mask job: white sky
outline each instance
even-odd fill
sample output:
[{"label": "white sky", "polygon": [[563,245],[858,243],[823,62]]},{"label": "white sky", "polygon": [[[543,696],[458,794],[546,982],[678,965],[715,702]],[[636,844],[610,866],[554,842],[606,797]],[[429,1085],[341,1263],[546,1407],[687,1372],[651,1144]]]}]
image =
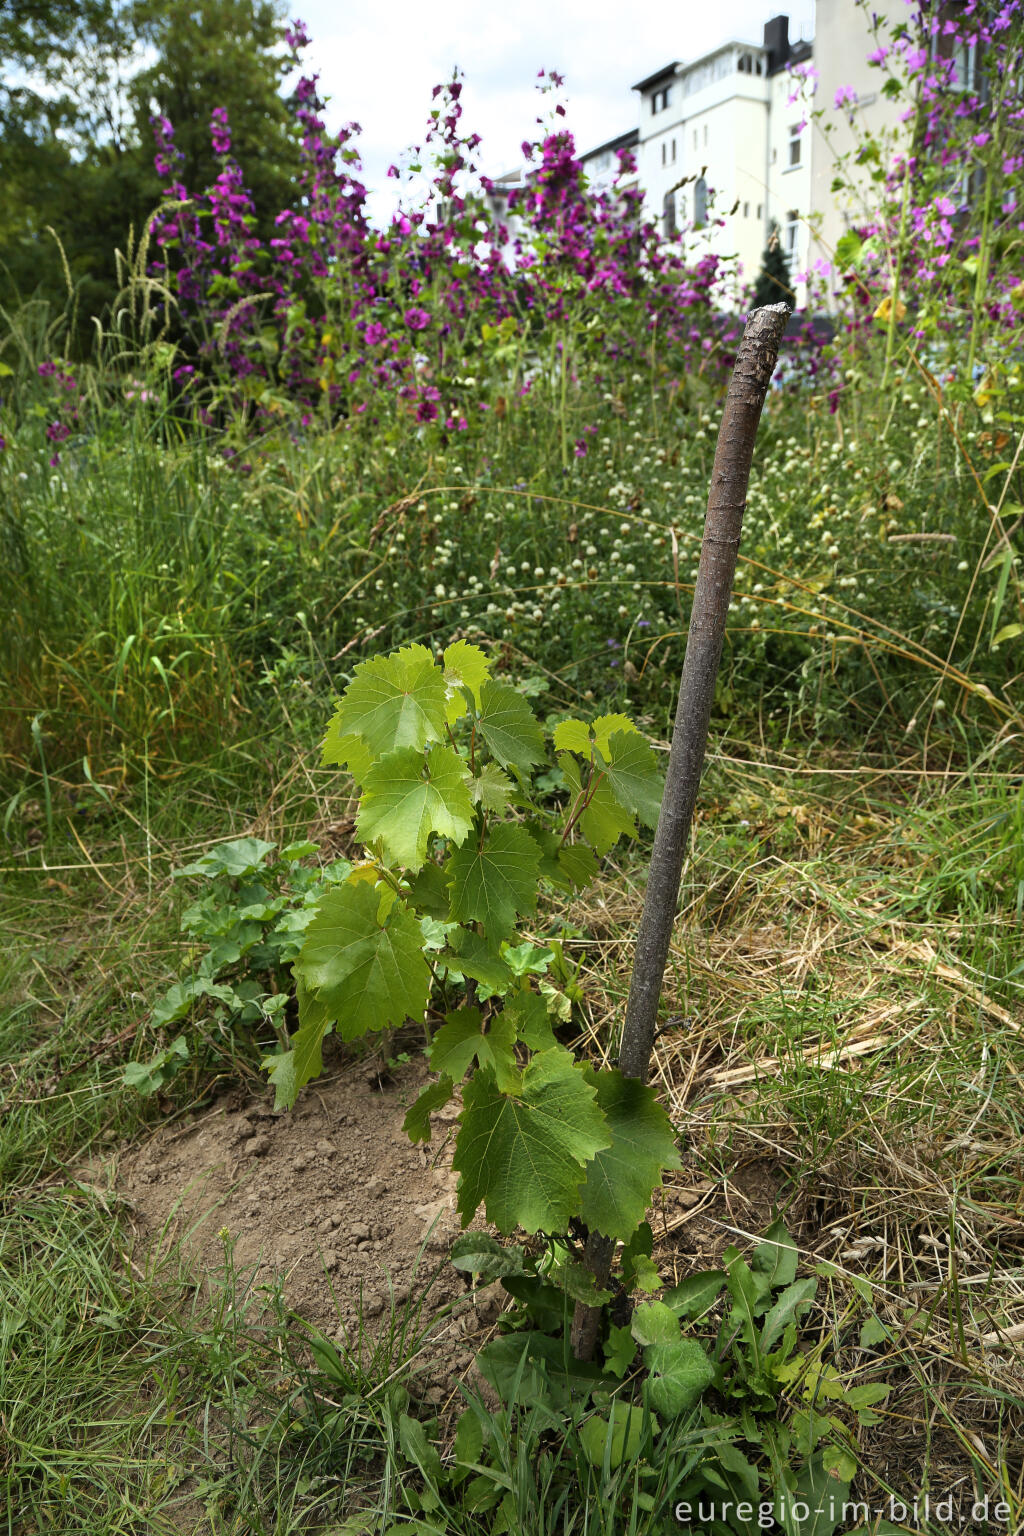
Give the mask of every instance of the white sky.
[{"label": "white sky", "polygon": [[566,77],[567,121],[581,152],[638,124],[638,99],[630,86],[674,59],[693,60],[731,38],[760,43],[764,21],[778,13],[790,14],[790,39],[812,36],[814,0],[792,0],[790,6],[765,0],[634,0],[634,9],[627,0],[486,0],[471,7],[440,0],[377,0],[371,5],[344,0],[292,0],[291,14],[305,20],[312,42],[304,57],[306,71],[320,71],[320,91],[331,98],[326,120],[332,129],[352,119],[360,123],[365,180],[374,191],[385,191],[386,168],[411,144],[421,142],[434,84],[448,79],[456,63],[465,75],[463,126],[481,135],[480,166],[494,176],[520,164],[519,143],[530,137],[541,106],[535,87],[538,70],[555,69]]}]

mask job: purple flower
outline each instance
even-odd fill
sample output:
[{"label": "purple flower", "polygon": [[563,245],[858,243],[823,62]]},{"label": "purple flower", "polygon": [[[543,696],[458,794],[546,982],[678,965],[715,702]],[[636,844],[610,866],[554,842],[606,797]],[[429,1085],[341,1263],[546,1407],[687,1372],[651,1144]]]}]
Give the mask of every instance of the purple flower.
[{"label": "purple flower", "polygon": [[834,107],[838,109],[855,106],[857,102],[857,93],[851,86],[841,86],[835,91],[834,103]]},{"label": "purple flower", "polygon": [[409,329],[417,332],[425,330],[431,324],[431,317],[428,311],[422,308],[414,306],[406,310],[404,317],[405,322]]},{"label": "purple flower", "polygon": [[213,151],[218,155],[226,155],[230,153],[231,147],[231,141],[227,110],[223,107],[217,107],[212,110],[210,128]]},{"label": "purple flower", "polygon": [[364,340],[367,344],[373,346],[378,345],[386,339],[387,333],[385,326],[379,322],[374,321],[366,325],[363,332]]}]

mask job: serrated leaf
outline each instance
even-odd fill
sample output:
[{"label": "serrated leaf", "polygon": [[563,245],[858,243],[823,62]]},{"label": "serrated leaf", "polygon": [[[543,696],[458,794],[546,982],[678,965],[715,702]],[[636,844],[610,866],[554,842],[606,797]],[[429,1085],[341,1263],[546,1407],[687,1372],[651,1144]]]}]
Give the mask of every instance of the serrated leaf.
[{"label": "serrated leaf", "polygon": [[635,1309],[631,1326],[633,1338],[642,1346],[663,1345],[670,1344],[680,1338],[680,1321],[675,1312],[662,1301],[653,1301],[641,1305]]},{"label": "serrated leaf", "polygon": [[443,737],[446,721],[446,690],[443,674],[424,645],[411,645],[390,654],[358,664],[332,719],[324,742],[324,761],[331,761],[340,741],[350,735],[363,739],[375,759],[403,747],[419,749]]},{"label": "serrated leaf", "polygon": [[697,1340],[681,1338],[671,1343],[649,1346],[644,1352],[644,1359],[650,1373],[647,1384],[648,1401],[652,1410],[672,1418],[694,1405],[714,1378],[714,1366]]},{"label": "serrated leaf", "polygon": [[571,886],[577,890],[589,885],[596,875],[598,868],[598,860],[593,850],[582,843],[563,846],[558,852],[557,858],[560,869]]},{"label": "serrated leaf", "polygon": [[556,751],[565,751],[574,752],[589,760],[592,754],[592,741],[589,728],[581,719],[569,718],[558,723],[554,729],[553,738]]},{"label": "serrated leaf", "polygon": [[608,1329],[608,1336],[604,1345],[604,1358],[605,1368],[621,1379],[632,1365],[636,1352],[636,1344],[629,1326],[612,1326]]},{"label": "serrated leaf", "polygon": [[456,925],[449,941],[449,950],[442,957],[442,961],[450,970],[475,980],[495,993],[502,994],[513,982],[512,972],[494,945],[473,930],[462,928]]},{"label": "serrated leaf", "polygon": [[579,1262],[570,1261],[549,1272],[549,1281],[565,1293],[571,1300],[593,1307],[601,1306],[611,1300],[611,1291],[599,1288],[594,1273]]},{"label": "serrated leaf", "polygon": [[464,1112],[453,1164],[459,1173],[458,1206],[464,1226],[484,1203],[487,1217],[505,1234],[519,1225],[528,1232],[565,1230],[576,1209],[585,1164],[611,1142],[594,1087],[585,1080],[568,1051],[557,1049],[537,1054],[523,1071],[520,1090],[514,1095],[502,1094],[492,1070],[480,1069],[465,1089]]},{"label": "serrated leaf", "polygon": [[292,1107],[302,1086],[322,1073],[322,1041],[334,1026],[329,1009],[300,982],[297,989],[299,1009],[299,1028],[290,1038],[289,1050],[277,1055],[264,1058],[261,1065],[275,1089],[275,1110]]},{"label": "serrated leaf", "polygon": [[495,940],[508,936],[514,931],[517,914],[535,911],[540,849],[524,828],[500,823],[489,831],[481,848],[474,839],[455,851],[447,865],[451,892],[451,916],[460,922],[481,921],[489,938]]},{"label": "serrated leaf", "polygon": [[620,713],[614,713],[598,717],[593,723],[592,730],[597,750],[604,756],[608,755],[610,738],[616,731],[640,735],[638,728],[628,716]]},{"label": "serrated leaf", "polygon": [[431,1069],[448,1075],[456,1081],[461,1081],[475,1058],[482,1067],[489,1067],[494,1071],[499,1088],[504,1092],[514,1092],[519,1084],[519,1074],[514,1058],[515,1026],[501,1014],[492,1016],[487,1034],[483,1033],[481,1009],[474,1007],[465,1007],[447,1015],[445,1024],[434,1036],[429,1053]]},{"label": "serrated leaf", "polygon": [[435,833],[461,844],[472,829],[474,812],[466,782],[466,767],[458,754],[447,747],[435,746],[427,754],[411,748],[391,752],[376,762],[364,779],[364,791],[357,818],[357,832],[367,844],[379,838],[391,860],[417,873],[426,860],[429,837]]},{"label": "serrated leaf", "polygon": [[721,1293],[727,1282],[727,1276],[723,1270],[710,1270],[692,1274],[677,1285],[664,1293],[663,1300],[679,1317],[698,1318],[706,1312]]},{"label": "serrated leaf", "polygon": [[454,1090],[453,1082],[450,1076],[442,1075],[437,1082],[430,1085],[420,1093],[408,1111],[403,1122],[403,1130],[412,1142],[429,1142],[431,1138],[430,1115],[442,1108],[451,1100]]},{"label": "serrated leaf", "polygon": [[544,740],[543,733],[527,701],[513,687],[489,680],[480,690],[479,730],[492,754],[504,768],[513,766],[525,773],[544,758]]},{"label": "serrated leaf", "polygon": [[[636,826],[632,817],[616,798],[606,782],[599,782],[578,822],[579,829],[592,845],[597,856],[602,857],[611,848],[621,835],[636,836]],[[575,804],[582,791],[582,780],[579,767],[570,754],[560,753],[558,761],[568,784]],[[567,818],[572,812],[571,805],[567,810]]]},{"label": "serrated leaf", "polygon": [[511,780],[495,762],[488,762],[483,765],[469,784],[469,791],[472,801],[477,804],[486,812],[500,815],[507,807],[515,790],[515,786]]},{"label": "serrated leaf", "polygon": [[333,720],[329,726],[322,746],[321,761],[326,766],[337,766],[347,770],[357,785],[361,785],[375,760],[375,755],[360,736],[352,734],[343,734],[335,728]]},{"label": "serrated leaf", "polygon": [[524,989],[507,1000],[502,1016],[511,1023],[518,1038],[534,1053],[557,1047],[557,1043],[552,1030],[550,1017],[545,1000],[532,990]]},{"label": "serrated leaf", "polygon": [[752,1270],[766,1275],[770,1288],[777,1289],[791,1284],[796,1276],[798,1260],[798,1250],[795,1242],[788,1232],[781,1218],[777,1218],[769,1227],[755,1249],[751,1263]]},{"label": "serrated leaf", "polygon": [[460,695],[463,689],[469,694],[479,709],[480,703],[480,690],[490,677],[490,663],[484,652],[463,639],[448,645],[443,654],[443,674],[449,697],[447,711],[448,724],[453,724],[467,712],[467,704]]},{"label": "serrated leaf", "polygon": [[639,1255],[633,1262],[632,1287],[650,1294],[661,1288],[662,1283],[660,1273],[652,1258],[645,1255]]},{"label": "serrated leaf", "polygon": [[504,1246],[487,1233],[470,1232],[459,1236],[452,1245],[449,1256],[454,1267],[475,1275],[479,1284],[487,1284],[495,1280],[522,1275],[526,1272],[524,1266],[525,1250],[518,1245]]},{"label": "serrated leaf", "polygon": [[588,1165],[579,1213],[589,1229],[626,1242],[644,1219],[654,1189],[659,1186],[663,1170],[681,1167],[669,1118],[657,1101],[653,1089],[614,1070],[596,1072],[587,1068],[588,1081],[593,1084],[611,1136],[611,1144]]},{"label": "serrated leaf", "polygon": [[301,952],[292,966],[295,973],[337,1022],[341,1038],[349,1041],[369,1031],[399,1026],[408,1018],[423,1018],[432,977],[422,952],[423,938],[417,919],[399,902],[394,904],[383,926],[378,920],[380,897],[376,888],[362,882],[333,888],[322,897],[317,915],[307,930]]},{"label": "serrated leaf", "polygon": [[661,803],[663,785],[661,773],[655,754],[646,740],[637,733],[618,730],[611,737],[606,750],[601,751],[599,761],[604,771],[605,780],[622,806],[648,827],[656,827]]}]

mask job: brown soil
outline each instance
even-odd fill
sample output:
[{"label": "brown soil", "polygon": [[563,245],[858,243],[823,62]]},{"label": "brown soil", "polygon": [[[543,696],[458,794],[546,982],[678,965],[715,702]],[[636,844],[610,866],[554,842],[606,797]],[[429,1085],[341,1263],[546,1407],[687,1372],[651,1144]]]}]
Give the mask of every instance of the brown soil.
[{"label": "brown soil", "polygon": [[235,1268],[255,1290],[280,1278],[287,1305],[330,1337],[357,1339],[359,1322],[371,1337],[390,1312],[391,1297],[400,1308],[428,1291],[423,1317],[466,1299],[439,1326],[429,1348],[429,1376],[438,1388],[464,1372],[497,1317],[498,1288],[481,1293],[472,1308],[461,1277],[447,1260],[451,1242],[461,1229],[455,1210],[455,1176],[450,1168],[456,1103],[435,1116],[432,1144],[412,1146],[401,1126],[408,1107],[428,1078],[422,1061],[400,1065],[383,1082],[366,1062],[342,1062],[304,1090],[294,1110],[274,1114],[271,1095],[220,1103],[185,1124],[161,1126],[147,1142],[123,1150],[117,1172],[117,1188],[130,1204],[142,1244],[152,1253],[179,1243],[198,1271],[223,1272],[225,1227],[233,1239]]}]

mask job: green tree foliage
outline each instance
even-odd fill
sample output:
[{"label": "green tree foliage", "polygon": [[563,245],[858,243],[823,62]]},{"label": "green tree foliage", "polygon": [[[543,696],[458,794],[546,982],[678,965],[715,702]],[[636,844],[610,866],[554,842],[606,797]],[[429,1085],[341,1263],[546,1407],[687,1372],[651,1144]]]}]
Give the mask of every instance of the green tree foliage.
[{"label": "green tree foliage", "polygon": [[235,148],[244,157],[259,219],[269,225],[274,212],[284,205],[298,166],[298,145],[280,89],[290,64],[283,42],[283,13],[278,0],[205,0],[201,7],[173,0],[0,0],[0,301],[10,303],[37,293],[60,306],[67,295],[67,275],[79,290],[78,309],[83,319],[101,310],[115,292],[115,248],[125,249],[130,227],[138,236],[160,199],[150,115],[170,116],[184,157],[183,178],[191,188],[208,185],[218,171],[208,129],[213,106],[227,108]]},{"label": "green tree foliage", "polygon": [[773,220],[770,227],[769,240],[762,257],[762,266],[755,283],[753,307],[758,307],[785,302],[792,303],[793,288],[788,259],[782,246],[778,224]]}]

